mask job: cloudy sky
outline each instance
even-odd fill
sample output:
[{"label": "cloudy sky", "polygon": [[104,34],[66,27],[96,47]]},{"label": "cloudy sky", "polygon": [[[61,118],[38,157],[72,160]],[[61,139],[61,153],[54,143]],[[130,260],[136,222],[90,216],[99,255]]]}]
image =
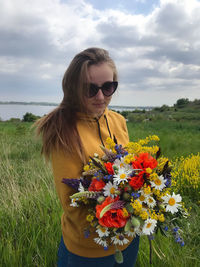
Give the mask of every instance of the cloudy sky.
[{"label": "cloudy sky", "polygon": [[108,50],[115,61],[119,72],[119,90],[112,100],[112,105],[141,106],[160,106],[164,104],[172,105],[180,98],[188,98],[192,100],[200,98],[200,0],[90,0],[0,0],[0,101],[42,101],[59,103],[62,99],[61,81],[66,68],[76,53],[93,46],[102,47]]}]

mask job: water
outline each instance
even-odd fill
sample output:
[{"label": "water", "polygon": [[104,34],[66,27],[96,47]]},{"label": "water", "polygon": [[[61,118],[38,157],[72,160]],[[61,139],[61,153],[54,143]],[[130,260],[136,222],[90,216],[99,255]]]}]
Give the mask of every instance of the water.
[{"label": "water", "polygon": [[17,118],[22,119],[26,112],[28,112],[38,116],[42,116],[46,114],[55,108],[55,106],[49,106],[31,105],[19,105],[15,104],[9,105],[11,104],[6,104],[4,105],[0,105],[0,117],[2,121],[8,120],[11,118]]},{"label": "water", "polygon": [[[4,121],[8,120],[12,118],[16,118],[23,119],[23,114],[24,116],[26,112],[28,112],[38,116],[42,116],[48,113],[56,107],[57,106],[39,105],[30,105],[10,104],[0,104],[0,119]],[[115,106],[111,106],[108,108],[118,111],[122,111],[126,110],[131,111],[137,109],[144,109],[148,110],[152,108],[150,107],[133,107]]]}]

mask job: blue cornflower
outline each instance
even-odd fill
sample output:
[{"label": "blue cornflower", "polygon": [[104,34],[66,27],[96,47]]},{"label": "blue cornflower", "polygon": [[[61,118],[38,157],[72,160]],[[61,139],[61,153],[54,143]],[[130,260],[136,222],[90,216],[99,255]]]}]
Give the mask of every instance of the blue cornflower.
[{"label": "blue cornflower", "polygon": [[135,199],[139,198],[140,194],[138,193],[133,192],[132,191],[131,196]]},{"label": "blue cornflower", "polygon": [[87,230],[84,230],[84,237],[87,238],[90,236],[90,232],[89,229],[85,229]]},{"label": "blue cornflower", "polygon": [[164,229],[166,231],[168,231],[169,227],[168,229],[168,226],[165,226]]},{"label": "blue cornflower", "polygon": [[112,175],[106,175],[105,174],[104,179],[109,180],[110,180],[112,179]]},{"label": "blue cornflower", "polygon": [[173,230],[175,232],[177,232],[179,228],[178,227],[174,227]]},{"label": "blue cornflower", "polygon": [[175,239],[176,242],[179,243],[182,241],[180,237],[181,236],[177,236]]}]

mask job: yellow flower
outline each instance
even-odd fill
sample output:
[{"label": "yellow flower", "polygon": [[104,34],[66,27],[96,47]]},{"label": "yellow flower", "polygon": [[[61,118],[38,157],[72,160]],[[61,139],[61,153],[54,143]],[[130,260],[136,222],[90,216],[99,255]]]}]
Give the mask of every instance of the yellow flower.
[{"label": "yellow flower", "polygon": [[168,160],[168,165],[171,166],[170,162],[169,162],[168,158],[164,157],[160,157],[158,160],[158,164],[157,169],[159,172],[162,172],[164,167]]},{"label": "yellow flower", "polygon": [[129,142],[126,147],[127,150],[129,154],[136,154],[140,153],[142,146],[139,144],[135,142]]},{"label": "yellow flower", "polygon": [[158,219],[160,222],[164,222],[165,220],[164,214],[158,214]]},{"label": "yellow flower", "polygon": [[191,155],[185,158],[181,157],[173,162],[173,171],[171,172],[173,179],[172,187],[173,186],[174,186],[176,180],[176,189],[184,194],[191,194],[192,197],[196,197],[197,199],[199,198],[200,186],[200,155],[199,153],[196,155],[191,154]]},{"label": "yellow flower", "polygon": [[126,208],[124,208],[122,209],[123,213],[123,217],[125,218],[129,216],[129,214]]},{"label": "yellow flower", "polygon": [[146,184],[144,184],[143,191],[145,195],[150,195],[151,193],[151,187]]},{"label": "yellow flower", "polygon": [[154,172],[150,174],[149,179],[149,180],[153,181],[157,179],[158,175],[158,174]]},{"label": "yellow flower", "polygon": [[124,161],[125,164],[130,164],[134,159],[134,158],[132,154],[127,154],[129,155],[125,156]]},{"label": "yellow flower", "polygon": [[90,214],[86,216],[86,220],[89,222],[92,222],[94,220],[94,216]]},{"label": "yellow flower", "polygon": [[131,204],[135,211],[138,213],[142,210],[142,205],[138,200],[134,200]]},{"label": "yellow flower", "polygon": [[147,211],[144,210],[140,212],[139,216],[144,220],[145,220],[149,217]]},{"label": "yellow flower", "polygon": [[150,217],[152,219],[158,220],[158,215],[154,212],[156,211],[151,212],[149,209]]},{"label": "yellow flower", "polygon": [[83,169],[86,173],[90,168],[89,165],[85,165]]},{"label": "yellow flower", "polygon": [[106,140],[106,148],[112,150],[112,152],[115,152],[114,147],[115,149],[115,143],[109,136]]},{"label": "yellow flower", "polygon": [[152,173],[152,169],[150,168],[146,168],[146,173],[151,174]]}]

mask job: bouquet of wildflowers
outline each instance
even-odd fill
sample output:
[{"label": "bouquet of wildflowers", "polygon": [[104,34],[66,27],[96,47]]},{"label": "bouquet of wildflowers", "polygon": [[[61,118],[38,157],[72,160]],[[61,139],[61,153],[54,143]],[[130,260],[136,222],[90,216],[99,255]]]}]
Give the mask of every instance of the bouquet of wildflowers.
[{"label": "bouquet of wildflowers", "polygon": [[158,137],[154,135],[138,141],[128,143],[126,147],[115,144],[111,138],[107,139],[105,147],[101,147],[105,154],[100,158],[96,153],[84,167],[81,179],[66,179],[64,178],[62,182],[73,187],[78,192],[71,196],[71,206],[78,207],[83,204],[88,206],[88,214],[86,218],[88,225],[87,233],[92,230],[98,234],[94,239],[95,242],[106,249],[112,244],[116,245],[116,261],[119,263],[123,262],[122,254],[117,246],[128,244],[136,235],[147,235],[150,241],[159,229],[164,235],[166,231],[173,233],[176,241],[182,246],[184,242],[179,233],[179,229],[176,224],[177,218],[181,216],[185,213],[182,203],[181,195],[173,193],[171,188],[173,181],[170,173],[171,169],[170,163],[168,159],[164,157],[160,157],[160,149],[157,145],[149,146],[150,141],[159,141]]}]

